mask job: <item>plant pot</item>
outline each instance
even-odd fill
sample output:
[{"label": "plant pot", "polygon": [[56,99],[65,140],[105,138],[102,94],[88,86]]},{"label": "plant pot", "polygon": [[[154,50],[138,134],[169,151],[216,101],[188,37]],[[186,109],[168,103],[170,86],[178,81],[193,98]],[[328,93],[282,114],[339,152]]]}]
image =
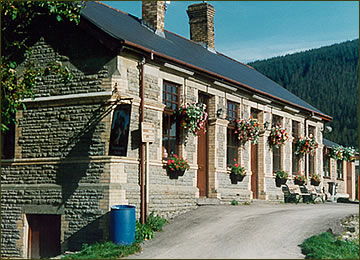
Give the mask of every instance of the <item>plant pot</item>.
[{"label": "plant pot", "polygon": [[300,186],[304,185],[305,181],[296,180],[295,178],[294,183],[295,184]]},{"label": "plant pot", "polygon": [[319,186],[320,182],[313,180],[311,180],[311,185],[315,186]]},{"label": "plant pot", "polygon": [[169,170],[167,171],[170,179],[178,179],[179,176],[183,176],[185,171],[183,170],[179,170],[171,171],[173,170]]},{"label": "plant pot", "polygon": [[275,179],[276,185],[278,187],[282,187],[280,186],[286,184],[287,180],[286,178],[279,178],[277,175]]},{"label": "plant pot", "polygon": [[230,175],[231,183],[233,184],[237,184],[237,183],[242,181],[246,175],[243,175],[231,173]]}]

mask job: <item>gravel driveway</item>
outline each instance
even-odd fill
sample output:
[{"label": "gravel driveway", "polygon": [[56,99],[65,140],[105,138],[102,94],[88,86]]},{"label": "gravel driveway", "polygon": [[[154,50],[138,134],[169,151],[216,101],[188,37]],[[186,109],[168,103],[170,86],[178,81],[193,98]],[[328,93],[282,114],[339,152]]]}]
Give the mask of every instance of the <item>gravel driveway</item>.
[{"label": "gravel driveway", "polygon": [[322,204],[284,204],[256,201],[249,205],[233,206],[229,205],[209,206],[202,206],[197,209],[177,217],[169,222],[165,227],[163,232],[157,232],[154,239],[143,243],[143,251],[126,258],[130,259],[137,258],[175,258],[179,259],[186,258],[203,258],[207,259],[214,258],[272,258],[276,259],[283,258],[291,259],[298,258],[304,258],[298,245],[305,239],[311,236],[325,231],[329,228],[335,226],[341,218],[351,214],[359,214],[359,204],[326,203]]}]

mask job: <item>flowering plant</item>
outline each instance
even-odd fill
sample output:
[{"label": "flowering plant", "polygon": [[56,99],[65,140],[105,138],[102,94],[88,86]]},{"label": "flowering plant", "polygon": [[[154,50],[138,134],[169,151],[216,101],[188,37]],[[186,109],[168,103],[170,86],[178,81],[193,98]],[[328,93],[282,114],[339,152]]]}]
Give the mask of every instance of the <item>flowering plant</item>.
[{"label": "flowering plant", "polygon": [[187,161],[181,157],[177,157],[179,156],[175,154],[172,154],[167,162],[167,166],[169,170],[174,171],[181,170],[179,171],[184,171],[189,169],[190,167]]},{"label": "flowering plant", "polygon": [[313,183],[314,182],[320,183],[321,180],[319,175],[318,175],[314,173],[315,174],[310,174],[310,179]]},{"label": "flowering plant", "polygon": [[240,167],[242,166],[235,161],[237,161],[235,157],[234,159],[234,163],[235,162],[231,169],[231,173],[235,174],[236,175],[240,175],[244,176],[246,175],[246,171],[244,167]]},{"label": "flowering plant", "polygon": [[285,143],[288,139],[288,134],[286,131],[286,129],[282,128],[281,127],[279,124],[276,124],[275,126],[270,129],[269,141],[270,145],[272,145],[278,148]]},{"label": "flowering plant", "polygon": [[309,136],[311,137],[304,136],[306,137],[302,138],[300,137],[297,143],[297,148],[295,152],[296,155],[302,154],[309,153],[312,155],[313,155],[315,151],[318,146],[318,143],[317,143],[312,135]]},{"label": "flowering plant", "polygon": [[295,175],[294,180],[295,183],[300,183],[298,184],[302,183],[301,184],[305,183],[306,179],[307,178],[303,175]]},{"label": "flowering plant", "polygon": [[196,136],[197,135],[199,134],[200,130],[204,129],[206,120],[208,116],[207,112],[205,110],[207,105],[199,103],[194,103],[192,104],[186,104],[179,108],[178,113],[180,114],[181,118],[181,125],[185,130],[187,135],[190,133]]},{"label": "flowering plant", "polygon": [[288,175],[286,171],[278,170],[273,172],[275,173],[273,174],[275,174],[277,178],[282,179],[287,179],[288,177]]},{"label": "flowering plant", "polygon": [[259,124],[255,118],[250,117],[250,119],[246,121],[244,120],[240,120],[242,121],[236,120],[237,124],[235,128],[234,133],[238,135],[238,139],[240,140],[240,144],[244,144],[248,141],[250,140],[253,144],[257,144],[260,132],[259,125]]},{"label": "flowering plant", "polygon": [[343,151],[343,156],[344,160],[348,161],[350,162],[355,160],[355,154],[356,152],[354,147],[345,147]]},{"label": "flowering plant", "polygon": [[344,149],[345,149],[344,147],[340,145],[335,145],[337,146],[332,147],[331,152],[329,154],[330,157],[336,160],[343,160],[344,158]]}]

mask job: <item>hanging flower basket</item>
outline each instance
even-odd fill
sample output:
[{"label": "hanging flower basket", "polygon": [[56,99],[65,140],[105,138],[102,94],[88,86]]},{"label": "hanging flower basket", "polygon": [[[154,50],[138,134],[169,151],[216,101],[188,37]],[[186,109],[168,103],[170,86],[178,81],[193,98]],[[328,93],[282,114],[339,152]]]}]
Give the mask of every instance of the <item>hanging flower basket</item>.
[{"label": "hanging flower basket", "polygon": [[321,179],[319,175],[315,174],[311,174],[310,177],[311,185],[315,186],[319,186],[319,185],[321,181]]},{"label": "hanging flower basket", "polygon": [[296,155],[300,155],[309,154],[314,155],[315,152],[318,146],[318,144],[312,136],[308,137],[307,136],[303,138],[300,137],[296,145],[297,148],[295,152]]},{"label": "hanging flower basket", "polygon": [[257,120],[251,117],[248,121],[242,120],[241,121],[237,120],[237,124],[235,128],[234,133],[237,134],[239,140],[241,145],[243,145],[248,141],[249,141],[254,144],[257,144],[260,133],[260,126]]},{"label": "hanging flower basket", "polygon": [[177,112],[180,116],[181,120],[181,125],[185,130],[185,135],[191,134],[195,136],[199,135],[200,131],[204,129],[205,127],[205,123],[208,116],[207,112],[205,110],[207,105],[199,103],[194,103],[192,104],[187,104],[179,108]]},{"label": "hanging flower basket", "polygon": [[231,181],[233,184],[237,184],[238,181],[242,181],[246,175],[246,171],[244,167],[243,167],[235,161],[237,161],[234,157],[234,162],[235,162],[231,169],[230,177]]},{"label": "hanging flower basket", "polygon": [[278,170],[273,173],[276,175],[275,182],[277,187],[281,187],[279,186],[286,184],[288,176],[287,172],[280,170]]},{"label": "hanging flower basket", "polygon": [[183,176],[186,170],[188,170],[190,167],[187,161],[181,157],[178,157],[178,155],[174,154],[173,155],[172,154],[167,162],[167,165],[168,173],[171,179],[177,179],[179,175],[180,176]]},{"label": "hanging flower basket", "polygon": [[351,162],[355,160],[355,156],[356,152],[354,147],[345,147],[343,150],[343,157],[345,161],[347,161]]},{"label": "hanging flower basket", "polygon": [[332,147],[331,152],[329,154],[330,157],[336,160],[343,160],[344,158],[344,152],[345,148],[344,147],[340,145],[335,145],[337,146]]},{"label": "hanging flower basket", "polygon": [[305,184],[306,180],[305,176],[303,175],[296,175],[294,178],[294,184],[301,186]]},{"label": "hanging flower basket", "polygon": [[288,135],[286,131],[286,129],[282,128],[281,127],[279,124],[276,124],[275,126],[270,129],[269,142],[270,146],[274,146],[277,148],[278,148],[285,143],[288,139]]}]

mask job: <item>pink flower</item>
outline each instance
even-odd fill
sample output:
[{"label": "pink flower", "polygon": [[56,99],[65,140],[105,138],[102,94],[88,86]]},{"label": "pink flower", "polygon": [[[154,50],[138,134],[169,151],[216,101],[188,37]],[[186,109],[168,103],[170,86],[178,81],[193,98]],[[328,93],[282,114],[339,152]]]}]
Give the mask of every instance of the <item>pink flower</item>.
[{"label": "pink flower", "polygon": [[233,159],[236,163],[237,159],[236,158]]},{"label": "pink flower", "polygon": [[236,167],[240,166],[236,163],[233,165]]}]

